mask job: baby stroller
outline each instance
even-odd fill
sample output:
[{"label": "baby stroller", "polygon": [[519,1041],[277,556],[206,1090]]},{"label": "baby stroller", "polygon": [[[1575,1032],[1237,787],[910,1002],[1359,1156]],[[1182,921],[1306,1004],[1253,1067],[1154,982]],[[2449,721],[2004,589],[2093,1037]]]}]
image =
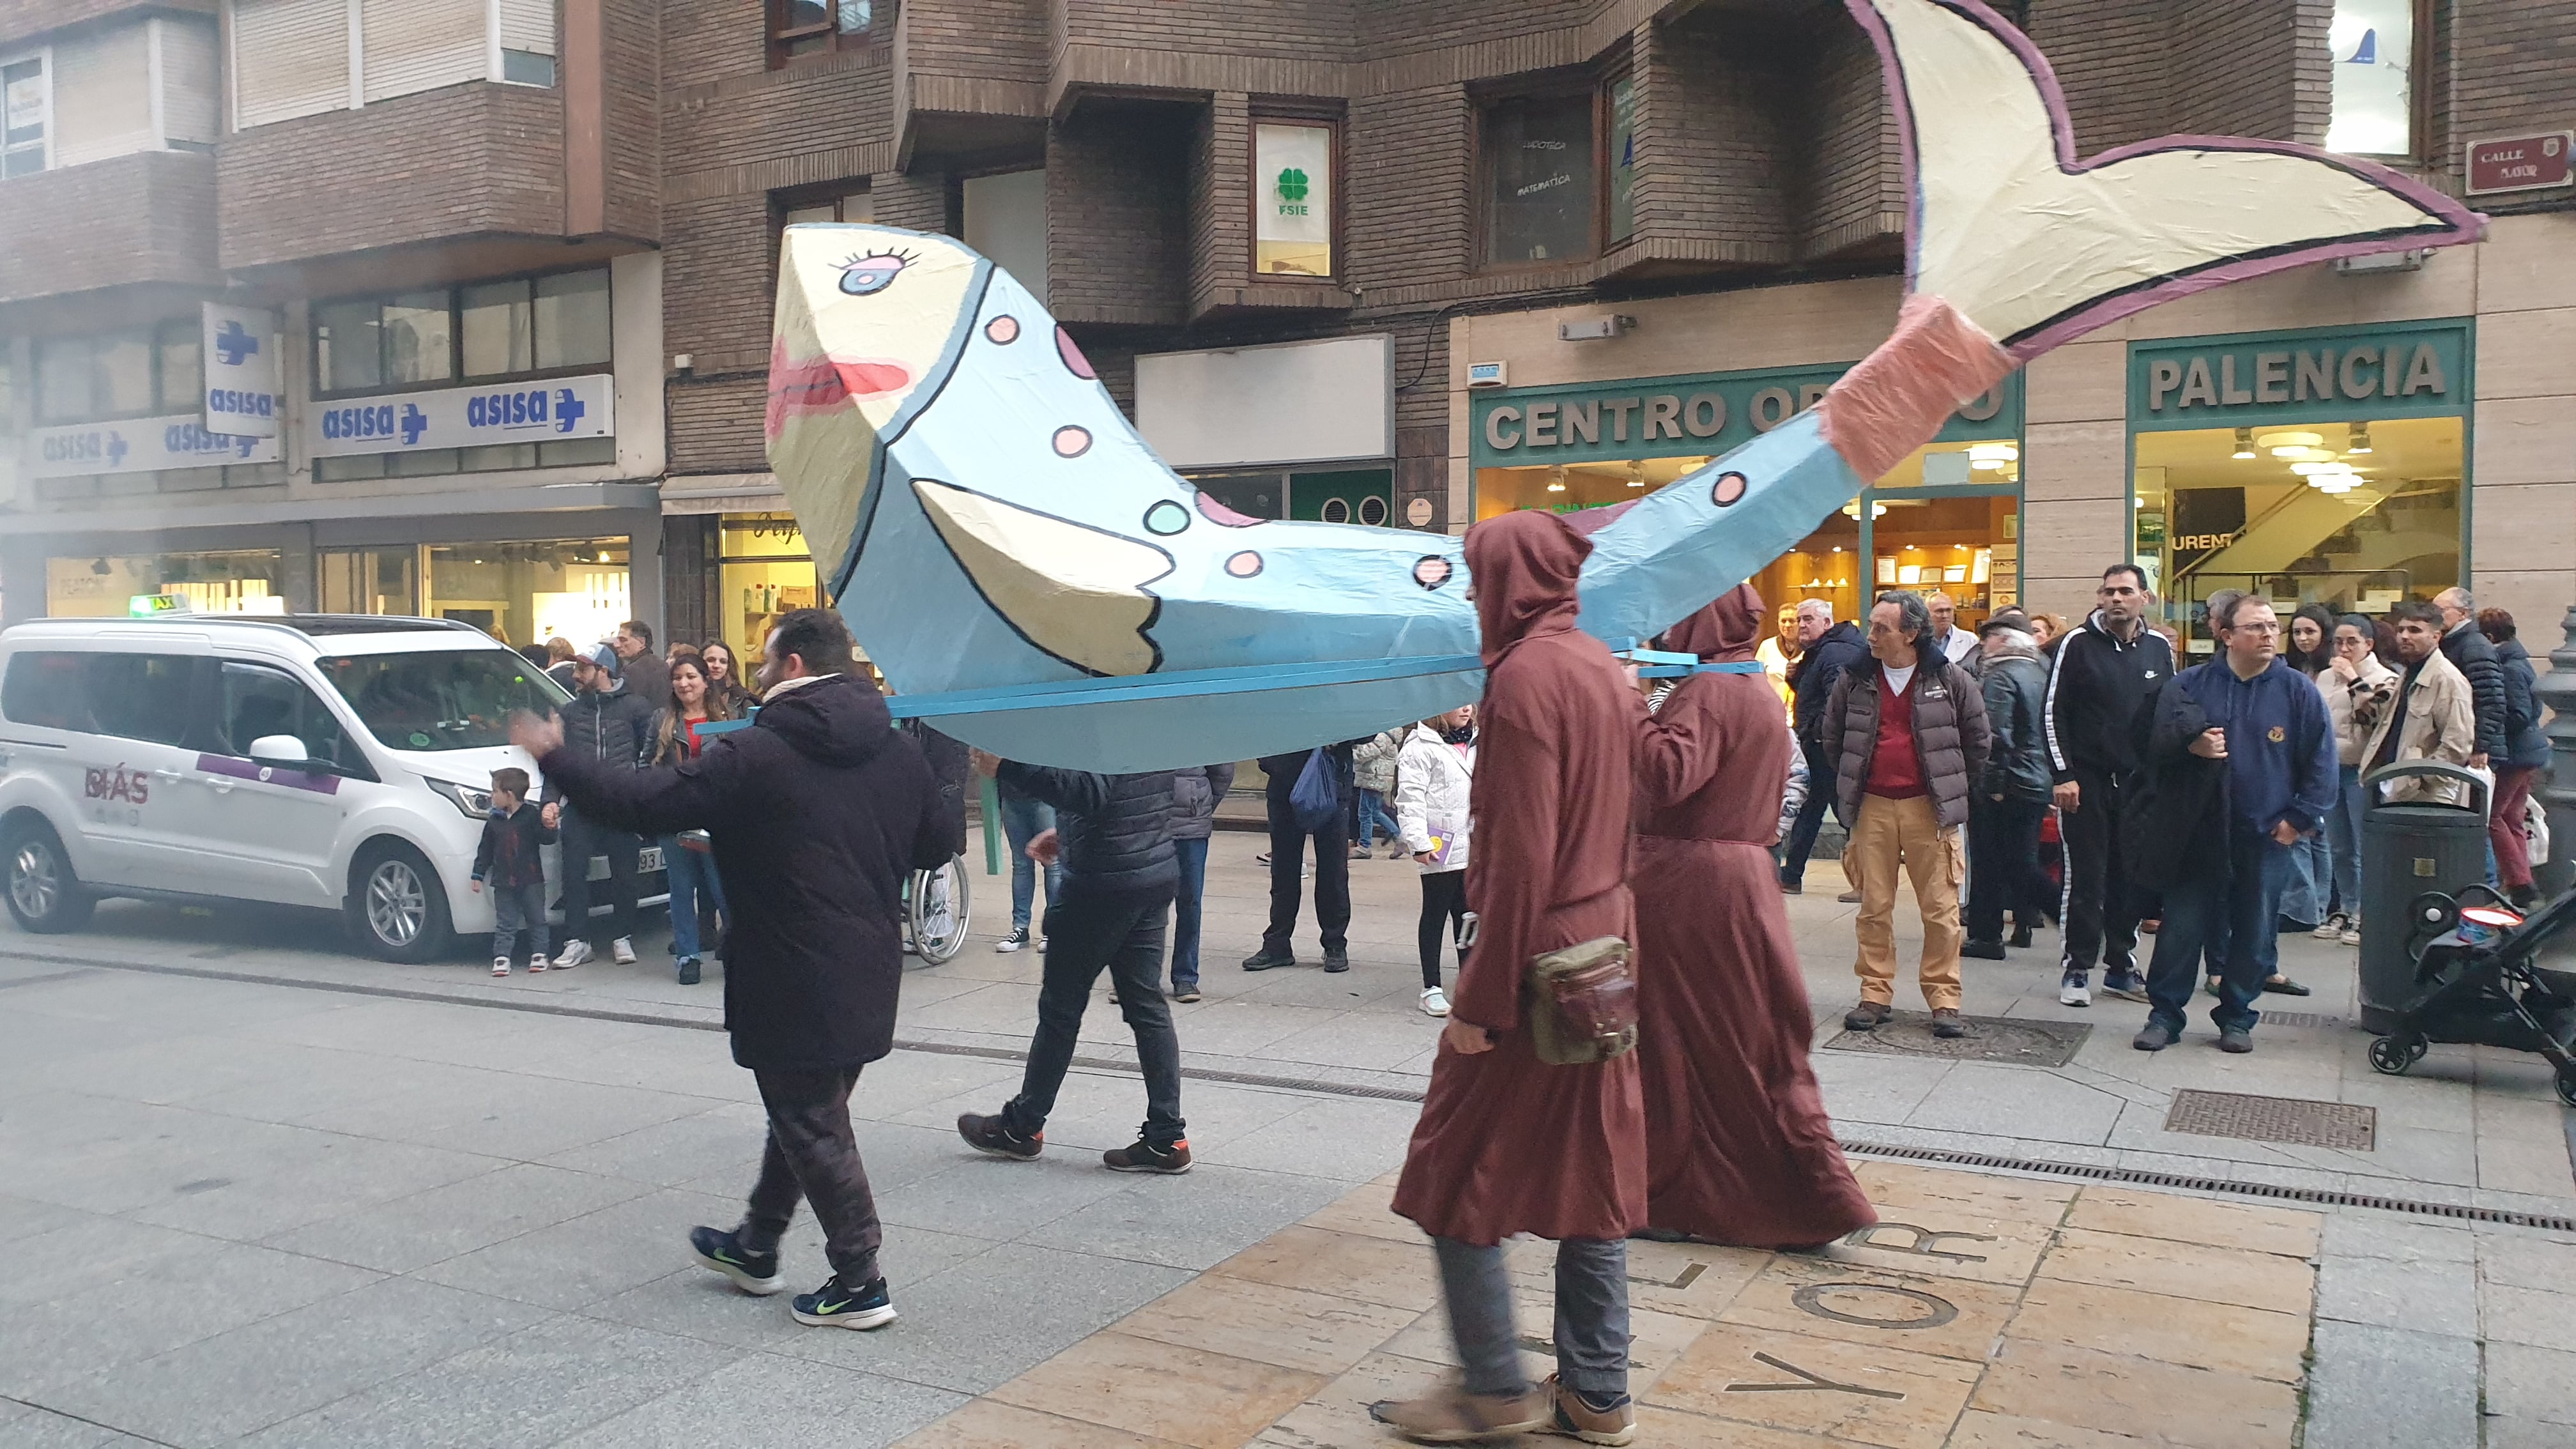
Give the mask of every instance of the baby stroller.
[{"label": "baby stroller", "polygon": [[2378,1072],[2401,1075],[2424,1056],[2431,1042],[2485,1044],[2544,1055],[2555,1068],[2555,1090],[2563,1102],[2576,1107],[2576,974],[2541,968],[2536,962],[2549,944],[2576,923],[2576,893],[2563,894],[2526,918],[2488,887],[2474,884],[2455,897],[2435,890],[2416,897],[2407,908],[2417,962],[2417,994],[2393,1015],[2388,1032],[2371,1043],[2368,1059]]}]

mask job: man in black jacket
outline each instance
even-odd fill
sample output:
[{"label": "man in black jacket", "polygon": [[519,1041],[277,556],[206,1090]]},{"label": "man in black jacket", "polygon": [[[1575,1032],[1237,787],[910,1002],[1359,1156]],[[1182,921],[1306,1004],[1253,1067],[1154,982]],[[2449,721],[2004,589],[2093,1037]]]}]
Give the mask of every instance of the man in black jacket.
[{"label": "man in black jacket", "polygon": [[1984,667],[1980,679],[1992,743],[1986,769],[1969,796],[1969,855],[1972,862],[1962,955],[1979,959],[2006,959],[2001,920],[2008,906],[2016,919],[2011,945],[2026,948],[2051,892],[2037,857],[2040,831],[2053,789],[2043,721],[2047,668],[2031,635],[2018,625],[2018,617],[1999,617],[1980,630]]},{"label": "man in black jacket", "polygon": [[2128,562],[2106,568],[2097,591],[2098,611],[2058,642],[2045,698],[2045,727],[2065,859],[2061,901],[2064,947],[2060,1001],[2071,1006],[2090,1006],[2089,974],[2097,959],[2104,969],[2104,994],[2144,1001],[2146,984],[2135,957],[2140,904],[2119,854],[2129,775],[2136,769],[2135,726],[2142,706],[2174,672],[2173,650],[2164,638],[2144,625],[2144,610],[2152,598],[2143,570]]},{"label": "man in black jacket", "polygon": [[1265,800],[1270,839],[1271,906],[1269,920],[1259,949],[1240,963],[1249,972],[1297,965],[1292,940],[1301,904],[1304,852],[1310,834],[1315,848],[1315,904],[1325,971],[1336,974],[1349,970],[1346,933],[1351,914],[1348,878],[1351,803],[1355,796],[1352,756],[1357,740],[1322,747],[1340,800],[1331,820],[1310,833],[1298,823],[1290,797],[1313,752],[1304,750],[1259,759],[1266,776]]},{"label": "man in black jacket", "polygon": [[[565,914],[562,949],[552,963],[554,969],[569,969],[593,958],[590,861],[601,854],[608,858],[610,911],[608,930],[613,961],[622,965],[636,961],[632,939],[639,898],[640,838],[631,830],[612,826],[583,810],[577,801],[567,810],[553,772],[547,771],[547,825],[560,827],[561,897]],[[604,769],[631,772],[643,768],[652,753],[652,723],[657,706],[625,689],[619,657],[609,645],[599,643],[577,654],[572,664],[578,691],[562,714],[567,749]]]},{"label": "man in black jacket", "polygon": [[1109,775],[999,761],[997,779],[1055,808],[1058,826],[1031,841],[1029,853],[1042,862],[1062,857],[1062,885],[1049,915],[1049,948],[1038,1003],[1038,1018],[1021,1089],[996,1115],[961,1114],[957,1131],[971,1147],[989,1155],[1026,1161],[1043,1150],[1043,1129],[1070,1065],[1092,985],[1106,968],[1136,1045],[1147,1096],[1147,1114],[1137,1143],[1104,1154],[1105,1165],[1116,1171],[1170,1173],[1187,1172],[1191,1160],[1181,1113],[1177,1039],[1161,986],[1167,915],[1180,877],[1172,838],[1173,778],[1171,771]]},{"label": "man in black jacket", "polygon": [[1827,702],[1845,670],[1869,657],[1868,644],[1852,623],[1833,621],[1831,603],[1813,599],[1800,602],[1796,618],[1802,652],[1788,674],[1794,693],[1796,735],[1807,766],[1808,789],[1787,838],[1780,874],[1781,889],[1790,894],[1801,893],[1804,870],[1822,824],[1824,812],[1834,796],[1837,763],[1826,754],[1822,742],[1822,720]]},{"label": "man in black jacket", "polygon": [[778,1245],[801,1193],[821,1221],[834,1274],[817,1292],[793,1299],[793,1316],[806,1325],[875,1328],[895,1317],[877,1259],[882,1233],[846,1105],[862,1067],[890,1052],[901,981],[902,888],[910,871],[939,866],[964,846],[919,749],[894,729],[883,695],[856,669],[849,632],[836,613],[794,610],[773,630],[760,677],[766,700],[752,726],[714,739],[697,759],[670,770],[638,772],[601,763],[566,745],[559,721],[513,720],[512,741],[538,758],[547,779],[584,813],[623,829],[662,834],[705,828],[737,912],[724,941],[726,1023],[736,1063],[752,1071],[770,1120],[767,1144],[741,1227],[731,1232],[698,1226],[690,1237],[699,1261],[753,1295],[779,1291]]},{"label": "man in black jacket", "polygon": [[2466,763],[2471,769],[2487,769],[2492,761],[2509,753],[2507,693],[2502,667],[2495,647],[2477,627],[2475,601],[2470,591],[2455,586],[2439,593],[2433,602],[2441,613],[2444,631],[2439,644],[2444,655],[2465,676],[2470,684],[2477,745]]}]

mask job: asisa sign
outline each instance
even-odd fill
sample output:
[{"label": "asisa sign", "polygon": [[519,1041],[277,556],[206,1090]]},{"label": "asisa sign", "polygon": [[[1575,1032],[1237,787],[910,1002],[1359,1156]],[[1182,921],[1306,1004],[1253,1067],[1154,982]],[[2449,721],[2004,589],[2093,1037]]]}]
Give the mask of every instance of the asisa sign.
[{"label": "asisa sign", "polygon": [[593,375],[433,390],[308,405],[305,428],[308,453],[316,457],[388,453],[606,437],[614,435],[612,374]]},{"label": "asisa sign", "polygon": [[53,478],[278,461],[281,455],[277,438],[208,432],[194,413],[159,417],[32,429],[25,444],[26,473],[34,478]]}]

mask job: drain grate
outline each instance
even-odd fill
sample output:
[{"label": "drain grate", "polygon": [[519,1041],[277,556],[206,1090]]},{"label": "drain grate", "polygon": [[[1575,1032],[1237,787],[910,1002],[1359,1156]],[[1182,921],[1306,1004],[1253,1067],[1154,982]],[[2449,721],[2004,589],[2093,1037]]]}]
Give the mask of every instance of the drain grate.
[{"label": "drain grate", "polygon": [[2069,1064],[2093,1029],[2087,1024],[1973,1016],[1964,1017],[1966,1036],[1946,1040],[1932,1035],[1929,1014],[1899,1011],[1892,1020],[1870,1032],[1843,1031],[1825,1043],[1827,1049],[2055,1067]]},{"label": "drain grate", "polygon": [[2175,1094],[2164,1126],[2167,1131],[2245,1140],[2367,1151],[2375,1148],[2375,1108],[2349,1104],[2181,1088]]},{"label": "drain grate", "polygon": [[2336,1028],[2345,1025],[2345,1018],[2338,1015],[2296,1011],[2282,1011],[2264,1010],[2259,1013],[2260,1024],[2304,1028]]}]

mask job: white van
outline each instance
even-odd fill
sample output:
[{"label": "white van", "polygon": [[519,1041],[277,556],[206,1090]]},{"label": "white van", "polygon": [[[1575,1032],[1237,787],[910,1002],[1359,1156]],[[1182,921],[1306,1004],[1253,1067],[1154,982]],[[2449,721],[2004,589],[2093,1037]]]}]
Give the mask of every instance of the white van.
[{"label": "white van", "polygon": [[[391,617],[178,615],[154,619],[32,621],[0,631],[0,857],[9,911],[23,928],[44,933],[79,929],[99,896],[246,900],[339,910],[360,946],[391,961],[421,961],[444,953],[454,934],[490,931],[491,896],[469,889],[494,769],[514,765],[536,775],[531,759],[507,743],[507,718],[516,709],[552,710],[567,698],[558,685],[509,648],[462,622]],[[641,889],[649,900],[662,892],[658,852],[647,850]]]}]

